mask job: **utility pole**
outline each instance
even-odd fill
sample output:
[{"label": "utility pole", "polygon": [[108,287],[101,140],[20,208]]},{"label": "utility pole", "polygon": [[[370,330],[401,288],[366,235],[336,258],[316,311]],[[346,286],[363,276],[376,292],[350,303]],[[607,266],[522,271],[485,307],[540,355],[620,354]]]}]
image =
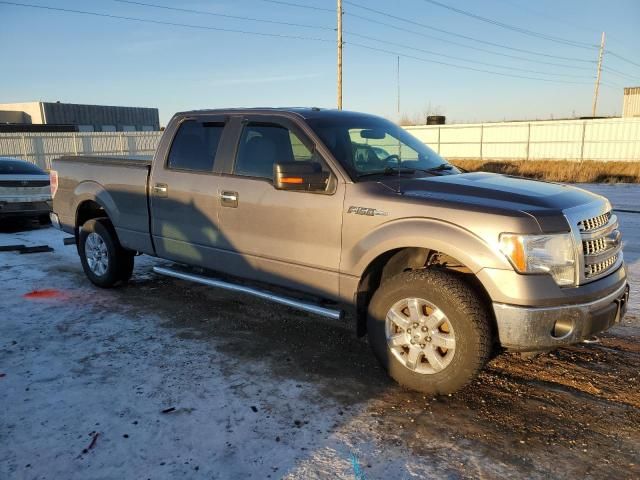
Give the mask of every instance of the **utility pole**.
[{"label": "utility pole", "polygon": [[343,15],[342,4],[342,0],[337,0],[337,106],[338,110],[342,110],[342,57],[343,51],[342,28],[342,21]]},{"label": "utility pole", "polygon": [[605,43],[605,32],[602,32],[597,68],[597,72],[592,108],[592,117],[596,117],[597,102],[598,100],[601,72]]},{"label": "utility pole", "polygon": [[400,56],[397,56],[397,108],[398,118],[400,118]]}]

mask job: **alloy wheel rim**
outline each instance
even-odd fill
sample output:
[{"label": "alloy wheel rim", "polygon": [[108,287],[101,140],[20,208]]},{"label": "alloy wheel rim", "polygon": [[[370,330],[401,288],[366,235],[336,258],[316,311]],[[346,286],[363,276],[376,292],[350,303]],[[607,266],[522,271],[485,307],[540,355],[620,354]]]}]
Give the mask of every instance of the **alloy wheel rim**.
[{"label": "alloy wheel rim", "polygon": [[85,244],[85,254],[89,268],[96,276],[103,276],[106,272],[108,268],[109,260],[108,250],[103,238],[99,234],[92,232],[87,237]]},{"label": "alloy wheel rim", "polygon": [[451,362],[455,354],[456,343],[455,332],[448,318],[442,310],[432,303],[424,299],[412,297],[403,299],[395,303],[388,311],[385,321],[385,330],[388,348],[392,355],[406,368],[414,372],[422,374],[435,374],[445,369]]}]

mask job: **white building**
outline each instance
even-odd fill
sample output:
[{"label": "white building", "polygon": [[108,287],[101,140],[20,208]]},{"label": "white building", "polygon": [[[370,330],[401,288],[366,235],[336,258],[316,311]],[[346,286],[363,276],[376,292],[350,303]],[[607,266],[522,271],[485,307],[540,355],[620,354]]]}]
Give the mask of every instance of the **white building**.
[{"label": "white building", "polygon": [[622,117],[640,117],[640,87],[626,87],[624,89],[623,112]]},{"label": "white building", "polygon": [[56,102],[26,102],[24,103],[14,103],[0,104],[0,124],[37,125],[49,125],[72,126],[76,127],[78,131],[101,132],[126,131],[156,131],[160,129],[158,108],[111,106],[75,104]]}]

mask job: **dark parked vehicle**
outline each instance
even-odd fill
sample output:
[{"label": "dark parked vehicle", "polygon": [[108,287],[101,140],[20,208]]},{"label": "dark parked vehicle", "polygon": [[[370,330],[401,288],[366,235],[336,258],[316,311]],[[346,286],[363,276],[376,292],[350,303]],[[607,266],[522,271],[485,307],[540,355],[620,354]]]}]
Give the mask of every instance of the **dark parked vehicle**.
[{"label": "dark parked vehicle", "polygon": [[582,341],[620,321],[625,313],[629,291],[618,222],[607,199],[574,187],[487,173],[463,173],[406,131],[381,118],[358,113],[315,109],[247,109],[185,112],[175,115],[164,133],[152,162],[123,158],[66,157],[53,162],[60,180],[51,221],[75,237],[85,274],[97,286],[110,287],[131,277],[136,251],[171,260],[186,267],[154,267],[159,274],[251,294],[339,320],[345,310],[355,314],[358,334],[367,334],[373,351],[392,377],[405,386],[425,392],[445,393],[455,391],[474,377],[495,351],[543,351]]},{"label": "dark parked vehicle", "polygon": [[0,219],[20,217],[27,217],[36,218],[48,223],[51,207],[51,191],[49,174],[33,164],[19,159],[4,157],[0,157]]}]

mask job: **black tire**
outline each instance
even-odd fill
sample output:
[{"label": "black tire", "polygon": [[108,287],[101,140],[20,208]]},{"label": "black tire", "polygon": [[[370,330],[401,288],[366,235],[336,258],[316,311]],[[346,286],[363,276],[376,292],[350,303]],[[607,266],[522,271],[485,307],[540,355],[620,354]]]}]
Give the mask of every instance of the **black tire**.
[{"label": "black tire", "polygon": [[123,256],[119,271],[119,278],[122,283],[127,283],[132,276],[134,267],[134,261],[135,253],[125,250],[125,254]]},{"label": "black tire", "polygon": [[[368,307],[368,337],[374,353],[393,379],[403,386],[418,391],[431,394],[448,394],[457,391],[473,379],[483,367],[490,357],[493,342],[489,312],[483,301],[474,289],[454,273],[434,269],[412,271],[399,274],[385,281],[374,294]],[[406,366],[397,356],[405,360],[411,349],[419,345],[409,345],[398,347],[392,351],[387,342],[386,317],[393,306],[409,298],[423,299],[436,306],[446,317],[448,323],[442,327],[453,328],[455,345],[450,351],[446,349],[435,351],[440,355],[444,355],[449,363],[438,372],[436,368],[432,373],[419,373]],[[426,356],[421,356],[417,364],[422,371],[431,369],[431,363]],[[417,328],[410,334],[392,324],[394,331],[410,338],[416,332],[420,333]],[[432,341],[431,333],[424,333],[424,328],[420,326],[425,343],[416,342],[423,346]],[[425,308],[428,315],[430,307]],[[423,318],[432,318],[423,314]],[[445,336],[450,337],[445,330]]]},{"label": "black tire", "polygon": [[[131,276],[134,262],[133,258],[134,254],[121,246],[117,238],[116,232],[111,223],[107,218],[97,218],[86,221],[80,231],[78,248],[81,261],[84,271],[89,280],[96,285],[103,288],[110,288],[121,282],[126,282]],[[106,248],[106,254],[101,257],[106,258],[104,271],[95,272],[90,265],[90,261],[87,256],[87,240],[91,234],[96,234],[104,244]]]}]

